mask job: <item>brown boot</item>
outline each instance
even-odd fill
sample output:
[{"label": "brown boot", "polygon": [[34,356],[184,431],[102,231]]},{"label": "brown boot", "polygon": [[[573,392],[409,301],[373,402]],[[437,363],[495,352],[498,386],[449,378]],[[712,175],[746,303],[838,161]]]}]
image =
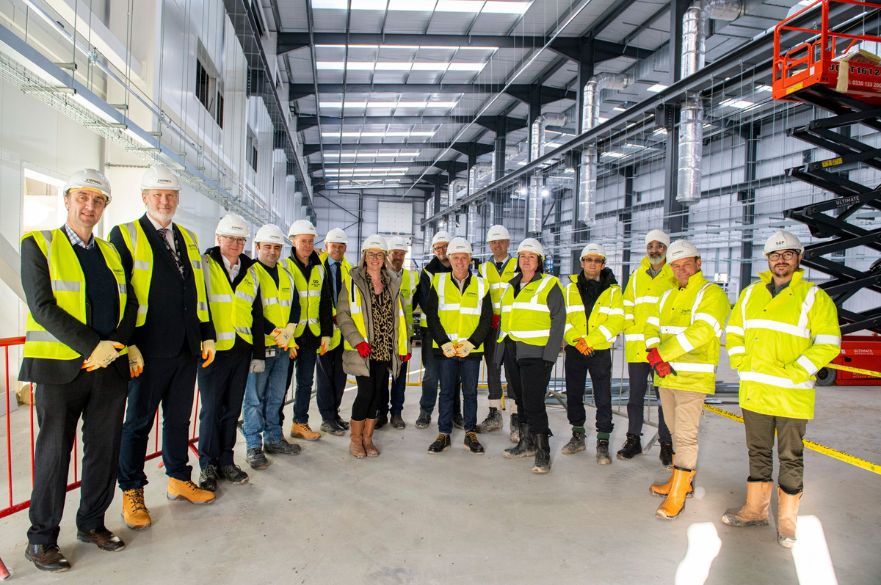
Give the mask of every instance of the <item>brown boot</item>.
[{"label": "brown boot", "polygon": [[778,487],[777,542],[782,546],[786,548],[792,548],[796,541],[796,533],[797,519],[800,501],[802,493],[791,495],[787,493],[782,489]]},{"label": "brown boot", "polygon": [[722,520],[724,524],[735,527],[764,526],[768,525],[768,514],[773,485],[771,481],[748,481],[747,488],[746,503],[739,509],[730,509],[723,514]]},{"label": "brown boot", "polygon": [[[671,475],[666,482],[660,483],[655,483],[650,486],[650,493],[656,496],[665,497],[669,494],[673,479],[673,475],[671,472]],[[694,482],[692,479],[685,497],[692,497],[694,492]]]},{"label": "brown boot", "polygon": [[364,420],[363,444],[367,457],[379,457],[380,452],[372,441],[373,433],[378,419],[373,419],[368,419]]},{"label": "brown boot", "polygon": [[349,448],[350,454],[356,458],[363,458],[367,455],[362,441],[365,422],[364,420],[359,421],[352,419],[350,423],[350,446]]},{"label": "brown boot", "polygon": [[666,498],[656,511],[656,517],[660,519],[673,519],[677,517],[684,508],[687,493],[691,486],[695,471],[674,466],[672,481]]}]

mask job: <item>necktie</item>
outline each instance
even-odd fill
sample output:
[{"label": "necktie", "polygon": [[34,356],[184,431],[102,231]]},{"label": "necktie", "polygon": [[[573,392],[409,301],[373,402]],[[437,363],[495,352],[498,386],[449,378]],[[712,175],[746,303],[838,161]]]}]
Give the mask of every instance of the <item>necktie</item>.
[{"label": "necktie", "polygon": [[503,262],[495,262],[496,267],[498,272],[501,274],[502,270]]},{"label": "necktie", "polygon": [[160,238],[168,252],[171,256],[182,279],[184,276],[184,267],[179,255],[171,246],[167,238],[167,233],[169,232],[169,228],[159,228],[158,231]]},{"label": "necktie", "polygon": [[333,302],[334,306],[336,306],[339,293],[339,264],[334,261],[331,265],[332,282],[333,296]]}]

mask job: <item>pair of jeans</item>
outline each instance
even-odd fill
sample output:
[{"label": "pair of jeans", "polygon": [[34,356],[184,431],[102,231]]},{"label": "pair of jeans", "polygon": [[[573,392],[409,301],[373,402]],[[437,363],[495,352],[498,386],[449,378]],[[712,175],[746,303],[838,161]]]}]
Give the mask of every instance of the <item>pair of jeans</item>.
[{"label": "pair of jeans", "polygon": [[266,444],[280,443],[283,436],[279,414],[287,390],[286,383],[288,367],[291,360],[287,351],[279,351],[275,356],[267,357],[265,361],[265,371],[261,373],[249,373],[246,385],[243,408],[243,432],[248,449],[259,448]]},{"label": "pair of jeans", "polygon": [[379,418],[383,418],[387,416],[389,412],[393,415],[400,415],[404,406],[406,385],[408,376],[408,368],[409,362],[401,363],[401,367],[398,377],[393,380],[391,386],[390,397],[387,392],[380,401],[379,412]]},{"label": "pair of jeans", "polygon": [[[629,384],[630,392],[627,406],[628,418],[628,434],[640,436],[644,422],[644,403],[652,371],[651,365],[646,362],[633,362],[628,364]],[[658,436],[661,443],[672,444],[672,438],[664,418],[663,410],[659,396],[658,403]]]},{"label": "pair of jeans", "polygon": [[342,342],[335,349],[327,351],[324,356],[318,356],[316,401],[323,421],[333,421],[339,419],[339,410],[346,386],[346,375],[343,368],[343,355],[344,347]]},{"label": "pair of jeans", "polygon": [[317,348],[310,345],[305,345],[300,347],[297,357],[294,361],[296,386],[294,394],[293,419],[295,423],[307,424],[309,420],[309,411],[317,359]]},{"label": "pair of jeans", "polygon": [[446,434],[452,434],[453,418],[460,381],[461,383],[464,426],[466,431],[475,431],[477,426],[477,387],[480,365],[480,359],[470,358],[448,358],[444,357],[438,359],[440,380],[441,384],[438,422],[439,432]]},{"label": "pair of jeans", "polygon": [[607,349],[594,351],[589,357],[582,354],[573,346],[567,345],[565,352],[565,373],[567,400],[567,415],[570,425],[577,427],[584,427],[586,420],[586,414],[584,404],[584,397],[586,377],[589,372],[591,378],[596,410],[596,432],[611,434],[614,428],[612,412],[611,389],[611,371],[612,367],[611,350]]}]

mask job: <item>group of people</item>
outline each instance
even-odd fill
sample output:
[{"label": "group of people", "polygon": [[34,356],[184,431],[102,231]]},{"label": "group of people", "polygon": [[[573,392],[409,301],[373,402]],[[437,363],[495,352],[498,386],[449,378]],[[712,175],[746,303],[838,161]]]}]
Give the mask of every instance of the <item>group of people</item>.
[{"label": "group of people", "polygon": [[[92,234],[112,196],[108,179],[90,168],[74,174],[63,189],[68,218],[62,228],[26,233],[21,242],[22,278],[29,309],[20,379],[36,383],[35,402],[39,425],[26,557],[42,570],[63,571],[71,567],[57,545],[71,450],[79,418],[83,420],[82,497],[76,520],[78,539],[112,552],[126,546],[103,522],[118,482],[124,521],[132,530],[150,527],[151,519],[144,497],[147,439],[162,404],[162,456],[168,478],[167,497],[204,505],[213,502],[219,481],[244,484],[250,477],[233,459],[240,414],[249,467],[264,470],[275,456],[297,455],[302,448],[283,437],[283,397],[295,380],[291,437],[309,441],[349,432],[349,451],[356,459],[380,456],[373,432],[388,423],[400,430],[416,308],[420,313],[423,377],[417,428],[427,428],[438,404],[438,433],[427,452],[438,455],[450,446],[454,426],[464,430],[464,448],[477,455],[486,452],[477,435],[502,430],[502,367],[507,381],[510,441],[505,458],[533,458],[532,472],[546,475],[552,467],[545,396],[560,350],[564,351],[567,415],[573,434],[561,451],[568,456],[586,450],[585,382],[590,374],[596,409],[596,462],[610,465],[612,347],[623,332],[630,387],[627,436],[616,457],[626,461],[641,453],[645,395],[650,384],[657,387],[661,462],[673,470],[667,482],[650,485],[650,492],[664,498],[655,515],[666,520],[678,517],[692,492],[698,457],[697,435],[705,395],[713,393],[723,330],[731,365],[738,372],[750,462],[745,505],[725,512],[723,522],[734,527],[768,524],[775,438],[779,449],[777,542],[789,547],[795,541],[796,517],[803,486],[803,436],[814,407],[814,375],[840,352],[836,305],[819,287],[801,278],[802,243],[791,232],[777,231],[764,245],[769,271],[743,290],[733,310],[723,289],[702,276],[700,252],[689,240],[672,241],[662,230],[652,230],[645,236],[646,256],[622,288],[607,265],[604,246],[590,242],[580,253],[581,270],[564,285],[545,269],[546,250],[537,239],[525,238],[510,256],[511,237],[504,225],[491,226],[485,238],[493,255],[472,272],[472,243],[439,230],[431,239],[433,257],[420,272],[404,267],[408,246],[402,238],[367,237],[355,265],[344,257],[349,239],[341,228],[328,231],[321,254],[314,248],[318,232],[309,220],[294,221],[286,235],[277,225],[263,225],[254,236],[255,259],[243,254],[250,230],[243,218],[229,213],[216,225],[216,245],[202,251],[194,233],[173,222],[181,191],[177,177],[166,167],[153,166],[141,178],[145,215],[111,229],[108,243]],[[196,484],[188,460],[190,415],[197,378],[200,400],[198,452],[200,475]],[[481,359],[488,366],[489,412],[478,424],[477,388]],[[356,377],[357,391],[348,422],[339,413],[347,375]],[[320,431],[309,426],[309,407],[316,370]],[[281,257],[286,243],[293,245],[289,258]]]}]

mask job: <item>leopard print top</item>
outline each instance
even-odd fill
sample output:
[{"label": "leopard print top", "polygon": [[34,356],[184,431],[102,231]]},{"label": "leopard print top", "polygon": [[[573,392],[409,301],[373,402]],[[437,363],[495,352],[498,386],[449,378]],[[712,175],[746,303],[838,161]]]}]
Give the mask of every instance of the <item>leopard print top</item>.
[{"label": "leopard print top", "polygon": [[[371,359],[380,362],[391,362],[394,352],[393,336],[394,332],[394,316],[392,299],[389,289],[389,283],[387,275],[383,272],[381,278],[384,285],[383,291],[378,295],[374,293],[370,295],[371,315],[373,322],[372,331],[373,335]],[[373,284],[370,274],[364,273],[371,293],[373,293]]]}]

